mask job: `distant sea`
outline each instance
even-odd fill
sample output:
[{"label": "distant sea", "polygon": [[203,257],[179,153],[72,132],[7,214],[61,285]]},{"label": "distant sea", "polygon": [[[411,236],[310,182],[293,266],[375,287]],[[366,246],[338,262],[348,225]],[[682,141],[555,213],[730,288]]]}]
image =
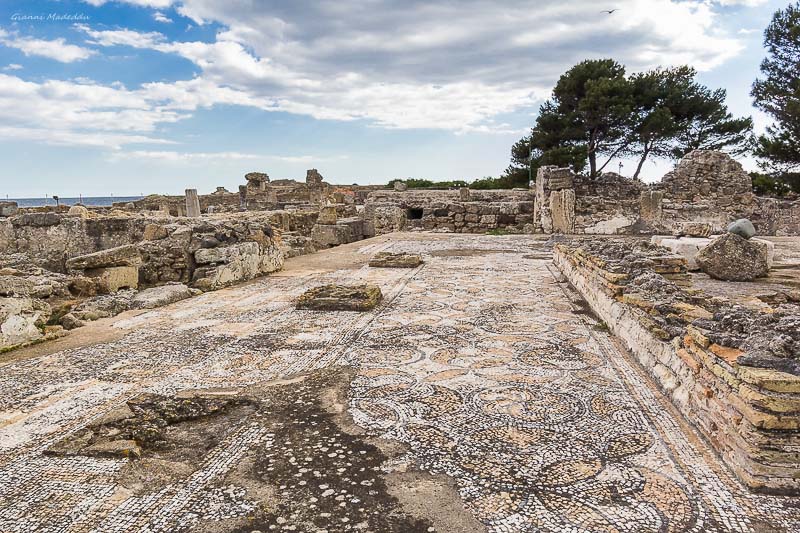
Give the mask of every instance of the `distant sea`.
[{"label": "distant sea", "polygon": [[[110,206],[114,203],[119,202],[127,202],[139,200],[142,196],[122,196],[120,197],[93,197],[71,198],[60,197],[59,203],[63,205],[73,205],[79,203],[86,206],[98,206],[96,207]],[[0,198],[0,200],[17,202],[19,207],[31,207],[52,206],[56,206],[56,201],[51,198],[28,198],[16,199],[12,198],[6,199]]]}]

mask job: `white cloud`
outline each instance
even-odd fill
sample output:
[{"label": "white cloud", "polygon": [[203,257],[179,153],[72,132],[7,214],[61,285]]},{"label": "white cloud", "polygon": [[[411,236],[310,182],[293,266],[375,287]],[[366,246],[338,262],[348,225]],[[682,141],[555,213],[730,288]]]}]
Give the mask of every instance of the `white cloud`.
[{"label": "white cloud", "polygon": [[[655,66],[688,63],[702,70],[712,69],[739,53],[743,45],[734,37],[722,35],[715,27],[716,15],[711,3],[699,1],[620,0],[615,15],[586,16],[599,10],[595,1],[521,3],[501,6],[489,0],[469,0],[457,4],[422,2],[402,5],[388,0],[375,0],[367,11],[351,0],[328,4],[298,6],[293,3],[264,5],[246,0],[230,0],[224,4],[210,0],[183,0],[175,6],[178,12],[200,24],[215,22],[222,26],[214,42],[171,42],[157,32],[139,34],[125,30],[102,31],[81,27],[96,44],[147,48],[181,56],[201,68],[200,80],[217,95],[233,89],[241,104],[335,120],[365,120],[386,128],[431,128],[457,131],[508,131],[494,120],[498,115],[537,105],[548,93],[561,71],[586,57],[615,57],[635,71]],[[176,91],[177,83],[165,89]]]},{"label": "white cloud", "polygon": [[[330,3],[265,3],[248,0],[127,0],[127,3],[159,9],[170,7],[199,24],[217,23],[219,28],[213,42],[171,41],[163,33],[75,25],[93,46],[149,49],[182,57],[196,66],[197,74],[190,79],[145,82],[133,90],[118,84],[107,85],[49,80],[38,84],[7,76],[0,80],[0,119],[6,127],[36,128],[40,124],[53,124],[61,143],[84,134],[94,143],[98,135],[108,132],[110,147],[160,137],[154,133],[163,125],[187,118],[197,109],[223,104],[300,114],[327,120],[363,120],[376,127],[440,129],[455,132],[512,132],[502,116],[531,110],[547,97],[554,82],[565,69],[585,58],[614,57],[633,70],[687,63],[703,70],[715,68],[742,51],[741,38],[721,31],[717,20],[720,1],[620,0],[613,5],[620,10],[612,15],[601,14],[594,0],[503,3],[487,0],[448,2],[372,0],[369,10],[353,0]],[[2,33],[0,38],[31,42],[35,41]],[[63,52],[69,46],[62,39],[55,41]],[[14,97],[3,93],[4,88],[21,92]],[[107,0],[84,0],[102,6]],[[93,50],[75,47],[85,55]]]},{"label": "white cloud", "polygon": [[23,66],[19,64],[11,63],[4,67],[3,68],[4,71],[11,71],[23,69]]},{"label": "white cloud", "polygon": [[160,11],[156,11],[153,15],[154,20],[161,23],[171,23],[174,21],[173,20]]},{"label": "white cloud", "polygon": [[309,163],[336,160],[347,159],[347,156],[324,156],[302,155],[296,156],[266,155],[236,152],[189,152],[167,151],[131,150],[114,152],[109,156],[111,160],[130,159],[138,159],[176,163],[196,163],[209,164],[234,160],[265,160],[280,161],[290,163]]},{"label": "white cloud", "polygon": [[99,7],[111,2],[124,3],[144,7],[157,8],[161,9],[169,7],[174,3],[173,0],[82,0],[86,3],[96,7]]},{"label": "white cloud", "polygon": [[67,44],[64,38],[59,38],[52,40],[39,39],[28,37],[22,37],[8,33],[4,30],[0,29],[0,42],[6,46],[21,50],[27,56],[40,56],[49,58],[60,62],[67,63],[83,60],[95,54],[95,51],[75,45]]}]

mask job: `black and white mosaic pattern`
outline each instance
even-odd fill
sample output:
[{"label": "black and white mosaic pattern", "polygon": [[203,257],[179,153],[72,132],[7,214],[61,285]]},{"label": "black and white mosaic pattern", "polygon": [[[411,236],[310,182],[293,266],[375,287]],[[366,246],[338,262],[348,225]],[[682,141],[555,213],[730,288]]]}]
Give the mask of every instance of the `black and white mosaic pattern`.
[{"label": "black and white mosaic pattern", "polygon": [[[800,531],[800,511],[797,499],[752,495],[736,482],[647,379],[586,316],[577,312],[551,272],[541,242],[525,236],[395,235],[359,244],[365,262],[377,251],[419,253],[426,263],[414,269],[372,269],[364,265],[332,272],[291,271],[121,320],[114,325],[127,334],[119,340],[3,364],[0,373],[0,532],[187,531],[199,524],[248,516],[254,505],[245,488],[218,483],[253,448],[272,450],[274,435],[261,425],[246,422],[234,428],[186,476],[142,494],[128,494],[118,482],[127,460],[43,455],[44,449],[141,393],[173,394],[186,389],[235,388],[335,365],[347,365],[357,369],[350,393],[350,411],[356,423],[379,435],[409,444],[408,454],[385,465],[388,472],[400,461],[453,478],[466,508],[491,531]],[[383,289],[384,303],[368,313],[297,311],[292,303],[306,288],[329,283],[375,283]],[[356,523],[338,522],[329,531],[355,530]],[[275,527],[295,531],[290,518]]]}]

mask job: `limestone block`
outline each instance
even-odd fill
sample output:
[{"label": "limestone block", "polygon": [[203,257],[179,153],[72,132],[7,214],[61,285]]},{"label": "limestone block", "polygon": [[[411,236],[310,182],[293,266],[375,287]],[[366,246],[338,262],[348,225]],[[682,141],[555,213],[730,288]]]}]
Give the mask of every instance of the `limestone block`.
[{"label": "limestone block", "polygon": [[131,307],[135,309],[151,309],[164,306],[193,296],[192,289],[183,284],[178,283],[176,284],[168,284],[163,286],[146,289],[136,294],[131,300]]},{"label": "limestone block", "polygon": [[146,224],[143,234],[143,240],[159,240],[164,239],[169,235],[168,231],[165,227],[158,224]]},{"label": "limestone block", "polygon": [[353,286],[331,285],[321,286],[306,291],[297,301],[297,308],[302,309],[326,311],[367,311],[376,307],[384,297],[379,286],[366,284]]},{"label": "limestone block", "polygon": [[105,267],[128,266],[135,266],[141,264],[141,255],[136,245],[124,245],[117,247],[98,251],[93,253],[75,257],[67,260],[66,265],[68,269],[72,270],[91,269]]},{"label": "limestone block", "polygon": [[753,242],[733,233],[728,233],[715,239],[698,253],[696,257],[697,262],[702,270],[713,278],[729,281],[750,281],[757,278],[766,276],[769,270],[768,255],[768,246],[762,241]]},{"label": "limestone block", "polygon": [[18,210],[18,204],[15,202],[2,201],[0,204],[0,217],[10,217],[16,215]]},{"label": "limestone block", "polygon": [[383,252],[378,252],[370,261],[368,266],[372,267],[401,268],[413,268],[418,266],[423,263],[421,256],[417,254]]},{"label": "limestone block", "polygon": [[706,238],[696,238],[688,237],[676,238],[665,236],[652,236],[651,242],[658,245],[663,246],[686,259],[687,264],[689,271],[695,271],[700,269],[696,259],[697,253],[710,243],[712,239]]},{"label": "limestone block", "polygon": [[664,195],[662,191],[643,191],[640,196],[640,216],[645,222],[652,223],[660,221],[663,215],[662,203]]},{"label": "limestone block", "polygon": [[138,288],[138,266],[114,266],[112,267],[94,268],[85,270],[86,276],[94,279],[97,285],[99,292],[104,293],[114,292],[124,288]]},{"label": "limestone block", "polygon": [[9,298],[0,298],[0,348],[3,348],[40,339],[43,335],[38,326],[44,324],[50,316],[50,306],[40,301],[25,297],[20,298],[11,297]]},{"label": "limestone block", "polygon": [[15,216],[12,220],[12,224],[15,226],[26,226],[41,227],[54,226],[60,224],[61,218],[58,214],[50,212],[46,212],[44,213],[27,213]]},{"label": "limestone block", "polygon": [[316,223],[326,225],[336,224],[338,216],[335,206],[325,206],[320,209],[319,216]]},{"label": "limestone block", "polygon": [[319,248],[323,248],[340,245],[345,243],[352,242],[352,230],[350,226],[343,224],[323,225],[317,224],[312,228],[311,235],[312,241],[315,247]]},{"label": "limestone block", "polygon": [[616,215],[610,219],[600,221],[595,224],[584,229],[584,233],[591,234],[610,235],[624,233],[626,229],[635,224],[636,221],[623,215]]},{"label": "limestone block", "polygon": [[575,219],[575,191],[572,189],[565,189],[550,192],[550,210],[551,214],[553,231],[566,234],[574,233]]},{"label": "limestone block", "polygon": [[186,189],[185,192],[186,214],[187,217],[195,218],[200,217],[201,212],[200,209],[199,198],[196,189]]},{"label": "limestone block", "polygon": [[84,219],[90,217],[90,212],[86,207],[78,205],[74,205],[69,208],[67,215],[73,216],[77,216]]}]

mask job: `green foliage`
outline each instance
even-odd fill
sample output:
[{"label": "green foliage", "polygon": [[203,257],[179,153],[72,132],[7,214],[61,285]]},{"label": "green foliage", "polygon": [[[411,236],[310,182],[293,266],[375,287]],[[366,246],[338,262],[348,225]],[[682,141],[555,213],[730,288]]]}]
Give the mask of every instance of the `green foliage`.
[{"label": "green foliage", "polygon": [[760,196],[771,196],[780,197],[784,196],[792,190],[791,186],[777,178],[768,175],[755,172],[751,172],[750,175],[752,179],[754,193]]},{"label": "green foliage", "polygon": [[527,188],[528,186],[528,175],[527,170],[524,172],[517,175],[505,175],[498,178],[490,177],[489,176],[475,180],[469,184],[469,189],[482,190],[498,189]]},{"label": "green foliage", "polygon": [[761,64],[761,71],[765,78],[756,80],[751,91],[756,107],[774,117],[775,124],[767,128],[767,134],[759,136],[755,154],[765,160],[764,167],[779,172],[788,173],[800,170],[800,1],[782,10],[777,11],[766,31],[764,44],[769,54]]},{"label": "green foliage", "polygon": [[410,189],[417,188],[454,188],[467,187],[469,183],[463,180],[441,181],[434,181],[426,179],[421,179],[409,178],[407,179],[393,179],[386,185],[390,188],[393,188],[396,182],[401,182],[406,184]]},{"label": "green foliage", "polygon": [[726,93],[723,89],[712,91],[695,80],[696,70],[687,66],[668,69],[657,69],[631,76],[633,106],[627,142],[626,154],[639,156],[639,162],[633,177],[637,179],[648,156],[681,158],[695,149],[719,150],[725,148],[734,153],[742,153],[748,148],[752,130],[752,120],[748,118],[735,118],[728,112],[725,103]]},{"label": "green foliage", "polygon": [[577,172],[583,171],[588,164],[590,175],[595,177],[616,157],[626,155],[640,158],[635,178],[649,157],[680,157],[695,149],[727,149],[737,154],[748,149],[752,126],[751,118],[734,118],[725,107],[725,90],[712,91],[695,80],[696,71],[688,66],[655,70],[626,77],[624,67],[612,59],[585,61],[574,66],[560,78],[554,89],[552,98],[541,106],[535,127],[529,136],[519,140],[512,148],[511,164],[505,175],[517,175],[528,169],[529,160],[533,171],[544,165],[568,166]]}]

